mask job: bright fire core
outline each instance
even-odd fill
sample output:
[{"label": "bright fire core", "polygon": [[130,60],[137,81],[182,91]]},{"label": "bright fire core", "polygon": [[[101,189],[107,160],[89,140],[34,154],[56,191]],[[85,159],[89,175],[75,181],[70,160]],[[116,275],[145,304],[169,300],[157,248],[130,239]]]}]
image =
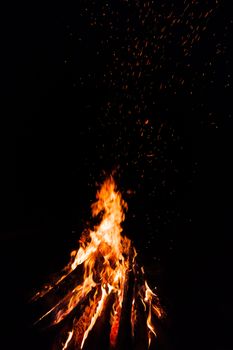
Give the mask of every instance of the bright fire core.
[{"label": "bright fire core", "polygon": [[[137,253],[130,240],[125,236],[121,235],[122,231],[121,223],[124,221],[127,204],[117,190],[113,177],[109,176],[102,185],[96,196],[96,201],[92,206],[92,216],[100,218],[100,223],[93,228],[84,231],[79,242],[79,248],[71,252],[71,260],[52,284],[48,284],[34,296],[34,300],[44,297],[51,297],[58,289],[67,291],[58,299],[54,297],[55,303],[38,321],[48,319],[51,326],[67,321],[68,327],[65,327],[61,339],[56,346],[57,349],[81,349],[85,348],[88,336],[100,318],[110,310],[109,323],[109,345],[112,350],[117,347],[118,339],[125,308],[126,300],[130,301],[130,316],[131,336],[134,340],[140,321],[140,309],[143,310],[147,333],[147,342],[149,348],[153,336],[157,336],[153,319],[162,317],[162,312],[157,295],[149,287],[144,276],[144,269],[139,267],[136,261]],[[79,277],[74,279],[75,271],[79,273]]]}]

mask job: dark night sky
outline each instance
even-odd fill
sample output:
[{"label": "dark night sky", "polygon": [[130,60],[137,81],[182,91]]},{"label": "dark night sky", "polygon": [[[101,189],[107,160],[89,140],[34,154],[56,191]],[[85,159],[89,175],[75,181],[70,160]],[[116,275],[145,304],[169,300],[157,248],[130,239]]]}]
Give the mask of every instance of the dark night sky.
[{"label": "dark night sky", "polygon": [[1,279],[1,343],[4,349],[49,349],[49,339],[30,328],[32,312],[27,302],[33,290],[40,287],[52,273],[60,270],[67,261],[69,254],[90,216],[90,204],[94,199],[96,187],[112,169],[116,169],[116,179],[129,206],[125,227],[128,236],[135,242],[152,285],[156,285],[168,315],[161,327],[162,339],[156,349],[201,349],[228,350],[233,348],[231,336],[232,294],[231,270],[232,220],[233,215],[231,175],[233,110],[232,105],[232,47],[233,19],[230,1],[139,1],[97,1],[88,0],[64,5],[35,3],[10,3],[2,10],[1,31],[1,202],[0,241],[2,274]]}]

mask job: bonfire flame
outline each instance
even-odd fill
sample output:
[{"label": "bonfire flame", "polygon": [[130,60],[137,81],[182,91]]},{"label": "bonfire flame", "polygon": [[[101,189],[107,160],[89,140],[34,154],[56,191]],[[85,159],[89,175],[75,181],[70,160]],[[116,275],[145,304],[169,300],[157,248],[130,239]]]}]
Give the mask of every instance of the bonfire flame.
[{"label": "bonfire flame", "polygon": [[[50,294],[72,276],[73,272],[82,266],[82,277],[81,282],[77,283],[47,312],[37,321],[48,318],[51,325],[56,325],[73,314],[72,328],[66,333],[66,337],[58,347],[63,350],[71,348],[79,349],[83,348],[90,332],[109,304],[111,306],[109,343],[112,349],[116,348],[122,316],[123,305],[127,296],[130,272],[133,276],[133,290],[131,298],[131,335],[135,337],[135,330],[138,320],[139,303],[143,306],[146,316],[148,347],[151,343],[152,336],[156,336],[155,328],[152,322],[154,315],[158,318],[162,317],[162,312],[157,295],[150,289],[144,277],[144,268],[139,269],[136,260],[137,253],[130,240],[126,237],[121,235],[122,229],[121,224],[124,220],[127,206],[121,195],[117,190],[113,177],[111,175],[102,185],[96,196],[97,200],[92,206],[92,217],[101,216],[100,224],[95,226],[93,230],[88,230],[83,233],[79,242],[79,248],[71,253],[70,263],[64,268],[61,275],[52,283],[46,286],[33,297],[34,301]],[[81,307],[82,312],[75,312]]]}]

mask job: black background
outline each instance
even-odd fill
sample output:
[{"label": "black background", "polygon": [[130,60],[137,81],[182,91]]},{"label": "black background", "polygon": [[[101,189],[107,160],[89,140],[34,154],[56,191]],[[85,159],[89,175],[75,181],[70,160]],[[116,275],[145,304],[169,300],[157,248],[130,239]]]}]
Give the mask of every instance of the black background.
[{"label": "black background", "polygon": [[[105,116],[101,125],[102,109],[108,99],[117,105],[121,102],[131,104],[116,90],[94,85],[105,69],[111,47],[105,50],[102,59],[96,60],[93,54],[104,33],[88,32],[85,20],[81,27],[77,19],[82,3],[63,6],[34,3],[10,3],[2,10],[1,49],[1,219],[0,223],[1,261],[1,310],[1,349],[49,349],[49,340],[31,326],[33,317],[28,301],[33,292],[47,280],[50,274],[61,269],[68,260],[69,254],[90,216],[89,207],[95,196],[96,184],[104,179],[103,171],[110,172],[113,167],[117,167],[116,177],[124,197],[129,204],[128,218],[125,223],[128,236],[133,239],[147,271],[151,285],[157,285],[161,300],[167,312],[167,318],[162,322],[161,340],[157,347],[163,349],[206,349],[227,350],[232,349],[231,329],[232,301],[232,198],[231,188],[232,132],[232,87],[230,79],[232,58],[232,21],[230,4],[222,2],[209,22],[207,30],[198,44],[193,48],[190,60],[191,68],[185,89],[178,89],[177,95],[160,94],[160,101],[149,114],[157,132],[162,122],[166,127],[159,147],[155,140],[155,145],[167,161],[160,161],[154,165],[138,160],[135,150],[141,142],[135,131],[135,122],[127,117],[112,115]],[[211,72],[213,83],[201,79],[195,72],[201,71],[208,59],[213,56],[213,48],[219,43],[225,47],[224,53],[217,59]],[[85,32],[88,37],[82,50],[76,44],[76,39],[70,44],[69,37],[70,27],[74,33]],[[120,143],[116,148],[113,144],[125,126]],[[190,97],[186,91],[193,80],[195,83]],[[169,133],[172,128],[179,137],[174,139]],[[80,76],[84,77],[84,86],[77,83]],[[156,183],[155,196],[150,195]],[[126,158],[125,151],[127,147],[131,150]],[[144,121],[144,113],[136,117]],[[170,159],[175,165],[175,171],[170,164]],[[87,77],[91,70],[91,79]],[[212,40],[212,33],[217,33]],[[145,144],[144,148],[153,146]]]}]

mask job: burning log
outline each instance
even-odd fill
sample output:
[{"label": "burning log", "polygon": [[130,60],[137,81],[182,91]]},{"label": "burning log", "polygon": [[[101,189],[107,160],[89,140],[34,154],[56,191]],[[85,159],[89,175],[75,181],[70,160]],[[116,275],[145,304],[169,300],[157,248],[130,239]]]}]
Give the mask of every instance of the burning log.
[{"label": "burning log", "polygon": [[[43,289],[34,296],[33,300],[44,299],[56,294],[57,288],[64,292],[62,297],[55,302],[52,307],[39,318],[38,322],[47,319],[50,325],[65,324],[68,319],[72,321],[69,331],[65,326],[66,338],[58,341],[55,349],[85,349],[89,336],[92,331],[110,310],[108,331],[109,337],[108,346],[112,349],[123,349],[122,342],[128,342],[133,349],[138,348],[138,335],[142,331],[146,335],[149,348],[152,338],[157,335],[153,323],[153,317],[161,318],[163,314],[157,295],[150,289],[145,278],[144,269],[137,264],[137,253],[130,240],[126,237],[121,235],[122,229],[121,224],[125,217],[126,204],[117,190],[113,177],[109,177],[97,193],[97,200],[92,206],[93,217],[101,216],[100,224],[96,225],[93,230],[86,231],[82,234],[79,244],[79,248],[71,253],[71,259],[69,263],[51,284],[47,284]],[[77,271],[82,274],[77,279],[73,279]],[[124,338],[126,332],[129,339]]]}]

